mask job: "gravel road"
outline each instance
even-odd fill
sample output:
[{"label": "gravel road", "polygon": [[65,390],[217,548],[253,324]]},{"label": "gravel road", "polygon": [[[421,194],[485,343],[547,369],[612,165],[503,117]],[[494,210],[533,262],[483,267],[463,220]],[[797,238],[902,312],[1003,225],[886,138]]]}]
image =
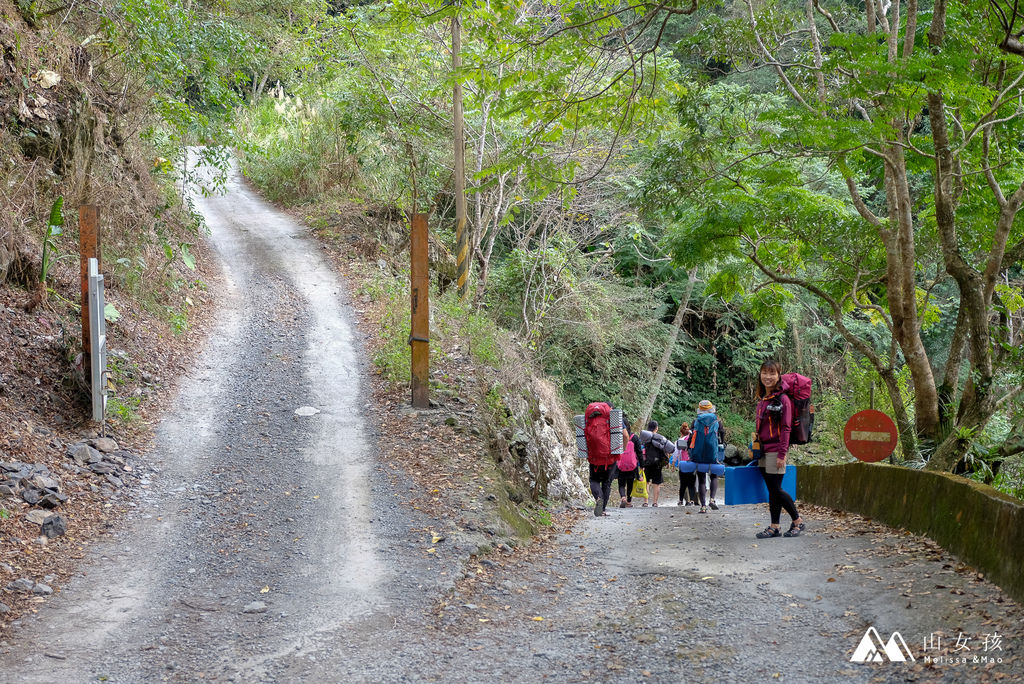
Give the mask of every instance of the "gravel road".
[{"label": "gravel road", "polygon": [[[484,558],[471,557],[456,535],[425,553],[424,531],[441,525],[405,505],[416,488],[399,469],[376,461],[372,423],[361,387],[365,366],[346,302],[346,289],[302,228],[262,201],[234,175],[224,196],[198,200],[226,276],[218,322],[195,370],[181,381],[176,407],[158,427],[145,489],[123,527],[92,547],[81,573],[0,645],[0,680],[13,682],[304,681],[481,681],[820,682],[1020,680],[1024,612],[995,587],[930,543],[853,516],[810,508],[808,532],[802,539],[753,539],[766,522],[765,506],[726,507],[704,516],[680,507],[611,509],[608,517],[594,518],[586,509],[565,514],[579,521],[525,550],[505,547]],[[885,639],[899,630],[916,662],[850,663],[853,650],[870,625]],[[962,657],[954,645],[966,638],[970,656],[1000,658],[1002,662],[924,663],[924,656]],[[319,410],[314,415],[295,415],[304,406]]]}]

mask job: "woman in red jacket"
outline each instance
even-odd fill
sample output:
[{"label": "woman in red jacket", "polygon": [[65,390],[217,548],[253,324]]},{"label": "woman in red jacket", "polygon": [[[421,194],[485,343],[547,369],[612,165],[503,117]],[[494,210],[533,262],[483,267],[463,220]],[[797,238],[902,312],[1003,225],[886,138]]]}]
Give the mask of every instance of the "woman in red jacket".
[{"label": "woman in red jacket", "polygon": [[[781,488],[786,469],[786,459],[793,422],[793,405],[782,379],[781,365],[777,361],[769,360],[761,365],[757,394],[759,401],[755,414],[756,433],[761,445],[763,455],[758,464],[768,490],[771,525],[755,536],[761,539],[783,536],[795,537],[800,535],[805,526],[791,496]],[[780,529],[781,508],[785,508],[792,520],[789,530],[783,534]]]}]

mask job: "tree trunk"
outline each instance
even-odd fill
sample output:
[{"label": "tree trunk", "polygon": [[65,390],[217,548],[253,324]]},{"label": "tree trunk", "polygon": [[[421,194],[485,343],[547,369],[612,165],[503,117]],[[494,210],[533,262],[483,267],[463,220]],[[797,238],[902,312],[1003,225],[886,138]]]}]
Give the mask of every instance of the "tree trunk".
[{"label": "tree trunk", "polygon": [[959,306],[958,315],[943,376],[943,381],[938,391],[940,419],[940,439],[944,440],[952,430],[955,421],[957,401],[956,395],[963,361],[963,355],[967,337],[967,312],[964,306]]},{"label": "tree trunk", "polygon": [[461,76],[458,72],[461,68],[461,27],[459,17],[457,13],[452,19],[452,69],[455,74],[455,82],[453,88],[454,164],[454,177],[456,208],[456,259],[458,294],[460,301],[465,302],[468,296],[470,255],[467,231],[467,215],[465,181],[465,144],[463,102]]},{"label": "tree trunk", "polygon": [[799,330],[799,323],[797,322],[791,326],[794,344],[795,360],[795,370],[802,373],[806,372],[804,361],[802,342]]},{"label": "tree trunk", "polygon": [[903,402],[895,372],[890,368],[880,373],[893,407],[894,417],[897,427],[900,446],[904,460],[913,460],[918,456],[917,435],[914,424],[909,415]]},{"label": "tree trunk", "polygon": [[[927,465],[928,470],[948,471],[953,469],[970,446],[970,436],[983,427],[996,409],[993,387],[993,363],[986,296],[985,278],[962,257],[956,227],[956,165],[948,134],[943,93],[938,91],[928,93],[927,100],[935,152],[934,181],[935,216],[946,271],[957,281],[960,292],[960,306],[967,316],[971,377],[961,402],[956,429],[943,440]],[[937,0],[927,40],[934,51],[940,48],[944,42],[946,1]],[[1001,209],[1005,208],[1005,202],[1001,202]]]},{"label": "tree trunk", "polygon": [[893,144],[887,151],[889,180],[886,184],[889,197],[892,224],[896,226],[892,251],[887,247],[887,261],[895,258],[895,263],[888,263],[891,289],[893,276],[899,281],[896,293],[890,293],[890,308],[897,340],[913,379],[916,429],[918,436],[935,441],[939,426],[938,394],[934,374],[921,337],[917,312],[916,251],[914,232],[913,206],[907,173],[904,149],[900,144]]},{"label": "tree trunk", "polygon": [[642,429],[650,419],[660,389],[665,377],[669,363],[677,341],[683,318],[696,282],[697,268],[693,266],[688,273],[688,281],[684,295],[681,300],[672,324],[672,328],[665,349],[651,385],[651,389],[640,415],[640,420],[632,426],[632,430]]}]

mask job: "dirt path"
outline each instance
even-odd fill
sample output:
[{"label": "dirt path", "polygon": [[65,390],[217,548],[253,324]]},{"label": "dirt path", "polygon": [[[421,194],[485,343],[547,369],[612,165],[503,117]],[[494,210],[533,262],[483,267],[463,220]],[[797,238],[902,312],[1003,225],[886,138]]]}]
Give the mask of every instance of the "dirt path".
[{"label": "dirt path", "polygon": [[[501,547],[485,558],[469,557],[470,545],[456,535],[428,550],[423,531],[445,527],[408,506],[418,489],[400,469],[378,462],[363,387],[364,364],[341,282],[300,227],[267,205],[234,178],[226,196],[200,201],[227,278],[222,310],[198,369],[182,381],[177,406],[157,430],[146,490],[124,528],[93,548],[81,573],[0,646],[0,680],[13,682],[292,681],[736,681],[1018,681],[1022,672],[1022,611],[994,587],[929,543],[858,518],[808,508],[809,532],[801,539],[755,540],[767,514],[763,506],[727,507],[705,516],[680,507],[611,509],[609,517],[595,518],[585,509],[568,516],[579,521],[525,550]],[[885,639],[898,630],[917,662],[853,664],[849,657],[870,625]],[[923,656],[963,657],[962,639],[970,649],[968,663],[925,664]],[[308,417],[294,413],[306,405],[320,411]],[[975,655],[1003,662],[970,662]],[[476,502],[455,501],[463,511]],[[928,637],[937,648],[924,652]]]}]

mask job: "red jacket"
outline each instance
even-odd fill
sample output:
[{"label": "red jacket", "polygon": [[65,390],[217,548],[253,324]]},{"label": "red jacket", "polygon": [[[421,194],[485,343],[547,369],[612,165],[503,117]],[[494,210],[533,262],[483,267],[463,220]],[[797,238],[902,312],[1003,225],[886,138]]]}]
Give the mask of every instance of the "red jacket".
[{"label": "red jacket", "polygon": [[[762,445],[763,453],[775,452],[781,457],[785,457],[788,451],[793,421],[793,406],[791,398],[784,392],[785,388],[781,380],[774,393],[768,395],[758,403],[755,414],[755,424],[757,428],[757,436]],[[781,402],[782,411],[767,411],[768,406],[776,401]]]}]

